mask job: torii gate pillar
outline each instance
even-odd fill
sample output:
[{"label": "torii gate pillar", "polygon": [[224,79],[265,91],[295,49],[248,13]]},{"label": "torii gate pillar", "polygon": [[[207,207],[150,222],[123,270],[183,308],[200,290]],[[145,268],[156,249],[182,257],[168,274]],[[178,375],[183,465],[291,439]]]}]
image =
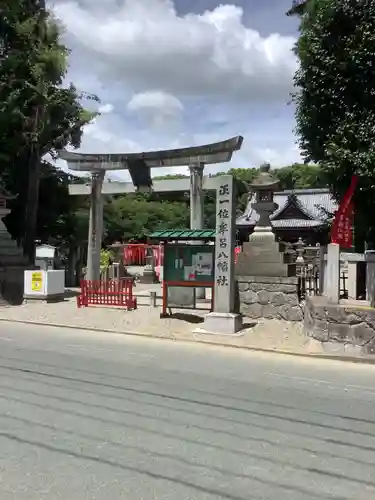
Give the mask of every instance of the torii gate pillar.
[{"label": "torii gate pillar", "polygon": [[[200,230],[204,228],[204,203],[203,180],[204,163],[197,163],[189,165],[190,175],[190,229],[196,230]],[[196,288],[196,299],[205,299],[205,288]]]},{"label": "torii gate pillar", "polygon": [[197,164],[193,164],[189,166],[190,174],[190,228],[194,230],[199,230],[203,229],[204,223],[204,204],[203,181],[203,177],[204,163],[199,163]]},{"label": "torii gate pillar", "polygon": [[87,273],[86,275],[88,280],[100,280],[100,257],[103,233],[103,204],[102,187],[105,174],[105,170],[92,171],[91,191],[90,198],[90,210],[89,229],[87,255]]}]

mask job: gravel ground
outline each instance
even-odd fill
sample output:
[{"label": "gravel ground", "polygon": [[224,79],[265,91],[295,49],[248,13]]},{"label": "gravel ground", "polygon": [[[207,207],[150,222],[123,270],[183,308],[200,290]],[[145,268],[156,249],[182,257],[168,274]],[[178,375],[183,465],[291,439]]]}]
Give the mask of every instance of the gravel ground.
[{"label": "gravel ground", "polygon": [[[133,312],[114,308],[102,307],[76,308],[76,297],[70,297],[59,303],[30,302],[16,307],[0,307],[0,319],[5,320],[24,321],[89,329],[108,330],[119,333],[134,333],[163,338],[216,342],[222,344],[299,352],[303,353],[308,349],[302,329],[302,324],[271,320],[261,320],[256,323],[248,318],[244,318],[244,328],[242,336],[233,336],[211,335],[193,332],[198,328],[202,327],[203,318],[207,311],[202,309],[194,311],[180,310],[173,310],[174,315],[170,318],[160,318],[160,298],[157,302],[158,307],[154,308],[149,306],[148,292],[150,286],[144,285],[137,290],[139,308]],[[200,306],[207,307],[207,303]]]}]

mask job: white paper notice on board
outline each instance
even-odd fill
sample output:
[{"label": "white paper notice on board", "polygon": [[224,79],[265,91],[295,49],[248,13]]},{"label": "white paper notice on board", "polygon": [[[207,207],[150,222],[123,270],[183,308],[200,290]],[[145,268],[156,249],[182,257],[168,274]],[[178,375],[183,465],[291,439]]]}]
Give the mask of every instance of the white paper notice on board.
[{"label": "white paper notice on board", "polygon": [[212,274],[213,260],[213,255],[208,253],[202,253],[196,255],[195,264],[196,273],[200,275],[210,276]]}]

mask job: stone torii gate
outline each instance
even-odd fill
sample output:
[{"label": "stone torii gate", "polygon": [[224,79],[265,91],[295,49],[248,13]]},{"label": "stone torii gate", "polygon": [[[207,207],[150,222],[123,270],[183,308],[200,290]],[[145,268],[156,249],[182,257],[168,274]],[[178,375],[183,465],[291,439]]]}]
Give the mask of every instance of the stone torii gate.
[{"label": "stone torii gate", "polygon": [[[91,185],[71,184],[69,188],[71,195],[90,195],[90,214],[87,267],[87,278],[93,280],[100,280],[100,253],[103,231],[103,195],[132,193],[142,191],[168,192],[185,191],[190,191],[190,223],[191,229],[203,229],[203,189],[216,189],[216,184],[213,178],[203,176],[204,166],[219,163],[230,162],[234,151],[240,150],[243,140],[242,135],[227,140],[207,145],[169,150],[154,151],[145,153],[117,154],[85,154],[69,152],[65,150],[59,151],[59,158],[68,162],[68,167],[72,170],[91,173]],[[188,166],[190,170],[190,179],[163,180],[152,182],[151,175],[151,168],[172,168],[181,166]],[[105,171],[128,170],[132,179],[131,183],[112,182],[104,183]]]}]

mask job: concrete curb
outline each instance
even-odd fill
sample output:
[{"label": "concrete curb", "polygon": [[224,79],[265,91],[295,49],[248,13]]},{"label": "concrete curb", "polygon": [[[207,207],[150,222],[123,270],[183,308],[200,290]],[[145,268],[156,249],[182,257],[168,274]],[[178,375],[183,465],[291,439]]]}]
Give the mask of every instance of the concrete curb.
[{"label": "concrete curb", "polygon": [[235,349],[241,349],[254,352],[268,353],[287,355],[293,357],[312,359],[317,359],[349,362],[357,364],[364,364],[375,365],[375,358],[346,356],[327,354],[313,354],[296,352],[279,349],[264,348],[253,346],[245,346],[221,342],[217,342],[201,339],[181,339],[174,337],[159,337],[152,334],[144,334],[137,332],[127,331],[129,332],[106,329],[69,325],[54,323],[45,323],[36,321],[8,319],[0,317],[0,322],[16,323],[21,324],[28,324],[38,326],[42,326],[77,330],[99,332],[120,335],[127,335],[150,339],[169,341],[175,341],[195,344],[197,343],[219,347],[225,347]]}]

